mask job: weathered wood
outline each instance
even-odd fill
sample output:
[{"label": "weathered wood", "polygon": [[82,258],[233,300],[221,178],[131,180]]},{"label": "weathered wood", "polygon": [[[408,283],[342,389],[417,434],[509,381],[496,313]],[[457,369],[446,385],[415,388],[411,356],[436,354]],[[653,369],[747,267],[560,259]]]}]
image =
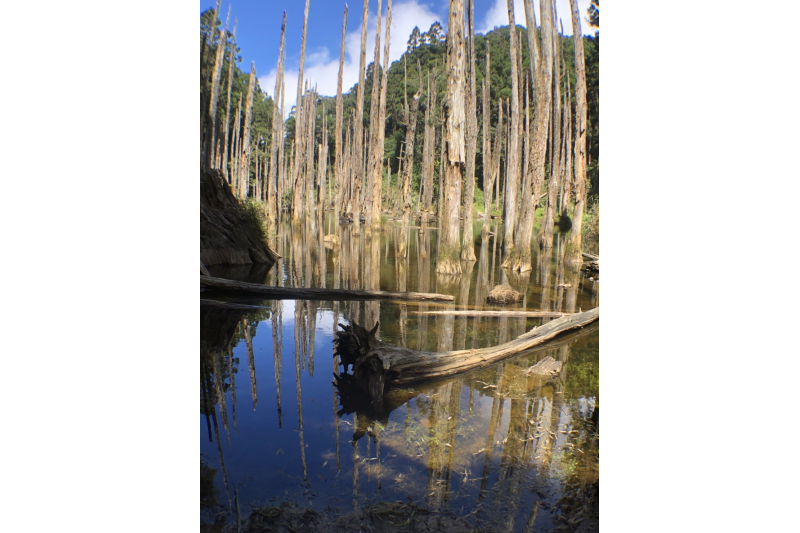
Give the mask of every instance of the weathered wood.
[{"label": "weathered wood", "polygon": [[525,371],[528,376],[535,375],[547,376],[559,373],[563,365],[563,361],[557,361],[550,356],[547,356]]},{"label": "weathered wood", "polygon": [[337,87],[336,106],[335,139],[335,145],[334,192],[335,196],[334,207],[334,219],[337,226],[339,220],[340,212],[342,208],[341,204],[344,188],[344,183],[343,179],[344,167],[342,144],[343,110],[343,98],[342,94],[343,76],[343,70],[345,50],[345,42],[347,19],[348,7],[345,3],[340,52],[340,56]]},{"label": "weathered wood", "polygon": [[599,261],[600,259],[598,255],[591,254],[586,252],[582,252],[582,256],[585,258],[595,261]]},{"label": "weathered wood", "polygon": [[237,281],[220,278],[201,276],[200,285],[204,288],[247,293],[254,295],[263,296],[267,299],[327,300],[367,300],[380,299],[450,301],[454,301],[454,297],[450,295],[431,293],[381,291],[377,290],[353,290],[322,288],[295,288],[271,286]]},{"label": "weathered wood", "polygon": [[360,216],[362,201],[361,193],[362,189],[363,173],[363,114],[366,59],[366,49],[369,0],[364,0],[361,31],[361,40],[359,66],[359,78],[356,97],[356,113],[354,122],[353,141],[353,151],[351,163],[353,184],[352,199],[350,206],[351,210],[347,214],[352,217],[353,224],[357,226],[360,222]]},{"label": "weathered wood", "polygon": [[279,103],[284,89],[283,77],[284,73],[284,54],[286,19],[286,13],[284,10],[281,28],[281,35],[273,104],[272,129],[272,142],[270,148],[270,162],[268,171],[267,202],[267,221],[270,231],[267,233],[275,233],[277,228],[278,212],[278,156],[279,144],[283,144],[283,138],[280,134],[281,126],[283,119],[282,110]]},{"label": "weathered wood", "polygon": [[585,65],[581,24],[576,0],[570,0],[572,26],[574,45],[576,87],[575,98],[576,103],[574,161],[574,174],[573,189],[575,200],[575,206],[573,214],[571,236],[567,246],[565,261],[569,264],[581,263],[581,239],[582,217],[586,199],[586,140],[587,116]]},{"label": "weathered wood", "polygon": [[475,179],[475,155],[478,135],[477,114],[476,110],[477,106],[474,29],[474,0],[466,0],[466,12],[468,19],[467,29],[468,27],[466,49],[468,58],[466,63],[467,69],[468,84],[466,84],[467,98],[466,127],[467,125],[466,146],[465,179],[462,216],[463,220],[461,261],[477,261],[474,251],[473,222],[473,210]]},{"label": "weathered wood", "polygon": [[519,133],[521,129],[520,119],[519,80],[516,37],[516,26],[513,0],[507,0],[508,17],[509,21],[511,77],[512,92],[510,108],[510,129],[508,139],[509,145],[506,158],[506,185],[504,191],[504,209],[503,213],[504,231],[503,251],[507,256],[514,247],[514,235],[516,230],[517,218],[518,197],[520,189],[520,162],[518,156],[521,152]]},{"label": "weathered wood", "polygon": [[378,326],[370,332],[356,324],[339,326],[343,329],[336,333],[334,344],[334,356],[338,355],[345,370],[352,364],[353,373],[360,388],[369,394],[373,405],[382,403],[384,390],[388,387],[407,385],[411,383],[449,377],[471,370],[488,366],[508,357],[545,343],[565,332],[586,326],[599,319],[599,306],[589,311],[563,316],[548,323],[534,328],[512,341],[497,346],[479,349],[439,352],[418,351],[403,347],[387,344],[377,340],[374,333]]},{"label": "weathered wood", "polygon": [[[373,172],[373,196],[372,211],[373,215],[371,223],[373,230],[379,230],[381,222],[382,169],[385,137],[386,109],[386,104],[388,81],[390,43],[392,19],[392,0],[388,0],[387,5],[386,26],[384,44],[383,65],[378,110],[378,127],[375,148]],[[377,69],[374,74],[377,78]]]},{"label": "weathered wood", "polygon": [[570,313],[564,313],[548,311],[502,311],[480,310],[453,310],[449,311],[420,311],[408,313],[412,315],[448,315],[472,317],[521,317],[544,318],[559,318]]},{"label": "weathered wood", "polygon": [[255,310],[270,309],[270,307],[254,305],[235,303],[204,299],[200,299],[200,307],[206,309],[220,309],[243,310]]}]

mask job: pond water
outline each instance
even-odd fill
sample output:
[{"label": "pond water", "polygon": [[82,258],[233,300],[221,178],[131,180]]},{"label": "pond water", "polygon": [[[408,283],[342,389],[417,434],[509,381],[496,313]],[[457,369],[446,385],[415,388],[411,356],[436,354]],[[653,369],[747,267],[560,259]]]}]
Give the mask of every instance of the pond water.
[{"label": "pond water", "polygon": [[[419,515],[451,519],[441,529],[509,531],[592,531],[598,528],[599,470],[599,322],[560,337],[546,345],[453,378],[389,391],[382,413],[369,412],[333,384],[333,374],[341,371],[332,355],[335,325],[355,322],[369,328],[378,321],[381,341],[420,350],[441,351],[492,346],[509,341],[550,319],[422,315],[427,311],[463,309],[502,309],[485,303],[492,286],[505,282],[526,295],[521,303],[501,308],[574,312],[599,306],[599,283],[579,270],[566,268],[561,257],[565,236],[555,234],[553,248],[543,253],[533,246],[533,271],[517,276],[501,269],[501,250],[493,235],[480,237],[481,222],[475,224],[475,263],[462,263],[465,272],[456,280],[435,275],[437,229],[413,227],[408,236],[408,258],[396,259],[395,248],[400,236],[399,222],[389,220],[381,233],[369,234],[362,226],[339,228],[340,245],[332,247],[322,242],[321,234],[330,232],[330,220],[322,233],[285,226],[276,248],[282,258],[274,267],[211,268],[212,275],[278,286],[355,288],[454,294],[455,302],[235,300],[265,307],[257,310],[225,310],[201,308],[200,416],[201,522],[206,530],[236,527],[237,509],[242,521],[255,510],[268,518],[281,507],[304,511],[306,516],[349,517],[358,529],[377,531],[392,527],[419,528]],[[550,378],[529,377],[525,370],[548,355],[564,363],[560,373]],[[207,291],[201,297],[234,301]]]}]

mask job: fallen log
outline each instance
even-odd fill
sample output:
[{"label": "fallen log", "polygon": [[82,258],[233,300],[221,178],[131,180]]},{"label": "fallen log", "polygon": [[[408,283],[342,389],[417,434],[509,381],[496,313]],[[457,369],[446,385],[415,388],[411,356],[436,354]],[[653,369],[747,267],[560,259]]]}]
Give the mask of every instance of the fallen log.
[{"label": "fallen log", "polygon": [[585,252],[582,252],[582,256],[588,259],[595,261],[599,261],[599,255],[596,255]]},{"label": "fallen log", "polygon": [[200,276],[200,288],[212,289],[227,292],[263,297],[267,299],[328,300],[363,300],[386,299],[409,300],[422,301],[426,300],[439,301],[454,301],[454,296],[434,293],[400,292],[373,290],[355,290],[320,288],[295,288],[270,286],[212,277]]},{"label": "fallen log", "polygon": [[548,311],[501,311],[491,310],[487,311],[475,310],[452,310],[448,311],[418,311],[410,312],[411,315],[447,315],[477,317],[523,317],[546,318],[559,318],[570,313],[564,313]]},{"label": "fallen log", "polygon": [[216,309],[250,310],[255,310],[270,309],[269,307],[254,305],[235,303],[204,299],[200,299],[200,304],[201,308]]},{"label": "fallen log", "polygon": [[337,332],[334,339],[334,355],[338,355],[345,372],[352,366],[354,380],[361,389],[368,393],[372,404],[378,407],[382,406],[385,387],[405,385],[415,382],[444,378],[470,370],[484,367],[548,341],[562,333],[585,326],[599,319],[599,307],[588,311],[564,316],[532,329],[514,340],[494,347],[446,352],[425,352],[383,343],[374,336],[379,324],[369,331],[357,324],[348,325],[338,324],[343,330]]}]

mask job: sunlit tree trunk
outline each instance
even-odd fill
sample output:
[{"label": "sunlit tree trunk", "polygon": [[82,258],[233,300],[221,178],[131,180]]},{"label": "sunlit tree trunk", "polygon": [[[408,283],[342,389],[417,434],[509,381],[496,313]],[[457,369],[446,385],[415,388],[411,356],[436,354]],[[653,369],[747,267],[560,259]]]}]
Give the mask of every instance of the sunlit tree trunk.
[{"label": "sunlit tree trunk", "polygon": [[242,161],[243,161],[241,170],[239,195],[242,199],[246,198],[248,194],[250,171],[251,131],[254,93],[256,73],[254,62],[251,62],[251,72],[249,78],[245,109],[245,119],[242,148],[243,152]]},{"label": "sunlit tree trunk", "polygon": [[411,183],[412,177],[418,105],[421,94],[422,84],[421,68],[418,60],[417,64],[419,83],[418,88],[412,99],[410,106],[407,106],[406,122],[405,157],[403,172],[402,199],[402,210],[403,208],[401,239],[398,251],[398,257],[404,258],[407,257],[407,243],[412,205]]},{"label": "sunlit tree trunk", "polygon": [[432,206],[433,194],[434,157],[435,147],[435,129],[433,113],[436,103],[436,88],[437,72],[434,66],[432,80],[430,74],[428,78],[428,91],[425,115],[422,170],[422,195],[420,205],[421,217],[422,223],[427,223],[429,219]]},{"label": "sunlit tree trunk", "polygon": [[[561,63],[560,51],[561,35],[555,34],[553,40],[554,67],[558,68],[554,81],[554,94],[552,99],[551,130],[551,159],[550,176],[548,184],[547,197],[541,235],[539,245],[543,248],[552,247],[552,238],[555,220],[555,215],[558,210],[558,194],[561,187],[562,166],[561,161],[561,124]],[[555,31],[555,25],[556,13],[551,13],[552,17],[550,28],[551,36]]]},{"label": "sunlit tree trunk", "polygon": [[520,151],[520,141],[519,134],[521,127],[520,121],[519,80],[516,37],[516,27],[513,0],[507,0],[507,6],[509,23],[511,76],[512,86],[511,91],[509,148],[507,152],[507,160],[506,185],[504,193],[504,251],[507,256],[514,247],[514,235],[517,222],[517,199],[520,188],[520,162],[518,158]]},{"label": "sunlit tree trunk", "polygon": [[234,129],[232,145],[232,155],[231,153],[232,165],[231,171],[232,177],[232,181],[230,184],[234,192],[238,192],[238,186],[239,174],[238,170],[239,166],[239,158],[240,130],[242,98],[240,94],[238,105],[236,118],[234,122]]},{"label": "sunlit tree trunk", "polygon": [[334,189],[335,199],[334,204],[334,222],[338,228],[339,220],[339,215],[341,207],[342,191],[344,187],[343,176],[343,163],[342,138],[343,116],[343,98],[342,94],[344,57],[345,53],[345,41],[348,9],[347,4],[345,4],[342,28],[342,36],[341,40],[336,102],[335,145]]},{"label": "sunlit tree trunk", "polygon": [[467,47],[467,73],[469,81],[467,87],[467,99],[466,124],[467,128],[466,145],[465,188],[463,200],[463,224],[461,254],[461,260],[470,261],[477,261],[474,251],[473,220],[473,211],[475,180],[475,155],[478,135],[477,116],[477,102],[474,33],[474,0],[466,0],[466,4],[468,20]]},{"label": "sunlit tree trunk", "polygon": [[226,37],[226,28],[220,30],[212,76],[211,81],[211,89],[209,97],[209,106],[207,110],[204,153],[205,158],[204,163],[206,169],[213,168],[214,158],[214,150],[216,142],[216,119],[220,86],[220,81],[225,49]]},{"label": "sunlit tree trunk", "polygon": [[268,175],[267,208],[267,220],[270,230],[268,234],[276,233],[278,202],[277,192],[278,168],[278,157],[279,143],[283,143],[283,139],[280,135],[280,125],[283,120],[280,103],[284,87],[283,79],[284,65],[284,53],[286,18],[286,13],[284,10],[281,31],[281,36],[275,88],[273,100],[272,141],[270,151],[271,156]]},{"label": "sunlit tree trunk", "polygon": [[366,55],[366,48],[369,0],[364,0],[362,20],[359,68],[359,78],[356,99],[356,113],[353,136],[354,149],[352,165],[353,178],[352,219],[356,227],[360,222],[360,216],[362,200],[361,196],[363,176],[363,116]]},{"label": "sunlit tree trunk", "polygon": [[384,152],[386,109],[386,100],[388,79],[391,23],[392,23],[392,0],[387,1],[386,33],[384,41],[384,47],[382,77],[380,90],[379,113],[377,121],[377,136],[373,158],[372,225],[372,229],[379,229],[381,224],[381,193],[383,156]]},{"label": "sunlit tree trunk", "polygon": [[587,113],[585,67],[582,33],[577,5],[577,0],[570,0],[574,45],[576,81],[576,106],[574,160],[574,184],[575,206],[573,214],[571,236],[567,246],[565,261],[570,264],[578,264],[582,262],[581,240],[582,218],[586,196],[586,135]]},{"label": "sunlit tree trunk", "polygon": [[460,0],[450,0],[447,42],[447,72],[446,130],[447,140],[444,203],[441,219],[442,235],[439,248],[436,272],[440,274],[461,274],[459,232],[459,206],[461,198],[461,182],[465,159],[466,113],[465,105],[466,101],[464,75],[466,70],[464,40],[464,3]]},{"label": "sunlit tree trunk", "polygon": [[[304,82],[304,66],[307,24],[309,8],[309,0],[306,0],[305,6],[300,55],[295,110],[295,158],[292,179],[294,190],[294,196],[292,204],[292,222],[299,222],[305,215],[303,210],[302,193],[300,186],[302,183],[301,177],[303,156],[305,148],[304,144],[305,138],[304,132],[305,120],[302,114],[303,102],[302,98]],[[309,149],[314,150],[312,145]]]}]

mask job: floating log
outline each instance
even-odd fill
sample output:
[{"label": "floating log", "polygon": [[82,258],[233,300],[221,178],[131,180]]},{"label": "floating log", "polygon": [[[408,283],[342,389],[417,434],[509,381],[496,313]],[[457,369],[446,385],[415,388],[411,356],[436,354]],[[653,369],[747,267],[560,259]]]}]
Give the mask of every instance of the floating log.
[{"label": "floating log", "polygon": [[591,254],[586,252],[582,252],[582,256],[585,258],[595,261],[599,261],[599,256],[597,255]]},{"label": "floating log", "polygon": [[338,355],[346,373],[348,366],[352,366],[354,380],[362,390],[368,393],[373,406],[382,406],[385,387],[405,385],[415,382],[445,378],[470,370],[484,367],[548,341],[562,333],[585,326],[599,319],[599,307],[588,311],[564,316],[541,326],[536,327],[512,341],[494,347],[446,352],[425,352],[383,343],[376,338],[377,324],[370,332],[358,324],[346,325],[338,324],[343,330],[336,333],[334,341],[334,355]]},{"label": "floating log", "polygon": [[373,290],[353,290],[322,288],[295,288],[271,286],[243,282],[213,277],[200,276],[200,288],[212,289],[262,297],[266,299],[327,300],[359,300],[390,299],[422,301],[426,300],[439,301],[454,301],[454,296],[434,293],[400,292]]},{"label": "floating log", "polygon": [[523,317],[546,318],[559,318],[570,313],[564,313],[548,311],[515,311],[455,310],[449,311],[418,311],[409,313],[412,315],[449,315],[475,317]]},{"label": "floating log", "polygon": [[270,309],[269,307],[254,305],[234,303],[205,299],[201,299],[200,302],[201,308],[218,309],[250,310],[255,310]]}]

